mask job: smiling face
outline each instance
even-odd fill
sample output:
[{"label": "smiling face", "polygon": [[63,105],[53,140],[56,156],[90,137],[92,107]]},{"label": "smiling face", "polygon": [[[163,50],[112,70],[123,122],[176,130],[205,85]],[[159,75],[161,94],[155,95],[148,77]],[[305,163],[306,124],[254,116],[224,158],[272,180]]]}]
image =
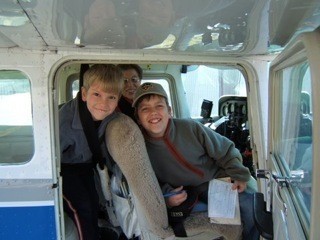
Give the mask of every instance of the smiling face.
[{"label": "smiling face", "polygon": [[126,98],[132,100],[137,89],[140,85],[141,84],[141,80],[136,70],[132,68],[133,69],[130,69],[123,71],[124,85],[122,92],[122,95]]},{"label": "smiling face", "polygon": [[171,116],[171,108],[168,106],[164,97],[157,95],[151,95],[144,97],[142,101],[138,104],[137,109],[138,121],[143,127],[146,131],[149,136],[157,138],[159,137],[163,137],[168,123]]},{"label": "smiling face", "polygon": [[91,114],[94,121],[98,121],[102,120],[112,113],[114,113],[113,112],[117,106],[119,98],[119,94],[118,93],[110,92],[106,92],[102,84],[98,82],[95,82],[87,89],[83,87],[81,89],[82,96],[82,100],[85,101],[88,109]]}]

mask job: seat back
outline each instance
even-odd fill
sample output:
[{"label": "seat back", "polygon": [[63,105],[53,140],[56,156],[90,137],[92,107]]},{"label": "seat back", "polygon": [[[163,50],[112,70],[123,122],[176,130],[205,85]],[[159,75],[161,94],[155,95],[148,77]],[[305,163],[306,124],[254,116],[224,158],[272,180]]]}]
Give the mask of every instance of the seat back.
[{"label": "seat back", "polygon": [[65,240],[78,240],[79,238],[78,231],[74,223],[71,219],[67,214],[64,214],[64,224],[65,236]]},{"label": "seat back", "polygon": [[157,179],[151,165],[145,145],[143,136],[139,128],[133,120],[124,114],[119,113],[119,117],[111,121],[106,128],[105,141],[109,152],[113,159],[120,168],[128,183],[133,199],[142,233],[151,233],[162,238],[170,237],[174,234],[170,228],[169,228],[165,202]]}]

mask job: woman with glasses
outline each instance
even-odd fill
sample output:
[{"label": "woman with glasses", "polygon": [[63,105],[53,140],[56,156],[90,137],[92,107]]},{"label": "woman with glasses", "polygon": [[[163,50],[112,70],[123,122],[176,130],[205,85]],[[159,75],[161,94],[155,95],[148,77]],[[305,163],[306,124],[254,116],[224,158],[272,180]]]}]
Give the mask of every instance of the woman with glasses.
[{"label": "woman with glasses", "polygon": [[135,121],[134,110],[132,106],[133,98],[136,91],[139,86],[140,86],[142,77],[143,71],[141,67],[135,64],[119,64],[118,66],[122,69],[123,73],[124,82],[124,86],[122,91],[122,95],[118,103],[118,110],[123,113],[130,117]]}]

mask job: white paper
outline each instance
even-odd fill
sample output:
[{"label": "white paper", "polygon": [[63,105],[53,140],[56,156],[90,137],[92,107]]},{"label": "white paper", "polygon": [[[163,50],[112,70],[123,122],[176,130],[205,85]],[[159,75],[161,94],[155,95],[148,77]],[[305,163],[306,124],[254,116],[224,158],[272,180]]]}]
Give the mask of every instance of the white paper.
[{"label": "white paper", "polygon": [[215,179],[211,181],[210,180],[209,186],[208,199],[210,199],[210,201],[208,201],[208,211],[209,217],[215,217],[234,218],[235,214],[236,198],[237,191],[231,189],[232,183],[229,183]]},{"label": "white paper", "polygon": [[232,190],[232,183],[216,179],[212,179],[209,184],[208,197],[208,215],[211,221],[214,222],[224,224],[241,224],[240,218],[239,205],[238,194],[237,190]]}]

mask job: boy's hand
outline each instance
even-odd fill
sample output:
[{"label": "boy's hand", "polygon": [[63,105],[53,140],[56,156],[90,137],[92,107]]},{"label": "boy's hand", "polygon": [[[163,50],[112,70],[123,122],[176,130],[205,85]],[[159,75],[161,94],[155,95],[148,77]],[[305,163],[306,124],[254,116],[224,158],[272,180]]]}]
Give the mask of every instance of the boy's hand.
[{"label": "boy's hand", "polygon": [[163,195],[165,196],[166,204],[168,207],[172,207],[180,205],[183,202],[187,199],[187,192],[183,190],[183,186],[181,186],[173,190],[167,194]]},{"label": "boy's hand", "polygon": [[232,190],[238,190],[238,194],[239,193],[243,192],[246,188],[247,183],[242,181],[239,181],[235,180],[232,186]]}]

